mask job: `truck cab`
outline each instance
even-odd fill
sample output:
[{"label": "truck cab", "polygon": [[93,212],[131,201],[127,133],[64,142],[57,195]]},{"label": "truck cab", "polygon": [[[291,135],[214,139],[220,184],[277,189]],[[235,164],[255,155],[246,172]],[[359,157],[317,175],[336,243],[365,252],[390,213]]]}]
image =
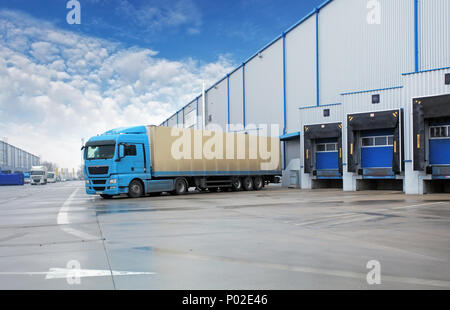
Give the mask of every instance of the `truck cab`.
[{"label": "truck cab", "polygon": [[22,174],[24,174],[24,182],[25,184],[29,184],[31,181],[30,176],[30,172],[26,172]]},{"label": "truck cab", "polygon": [[90,139],[83,148],[84,149],[85,171],[85,186],[87,194],[100,195],[105,198],[109,198],[121,194],[128,194],[134,190],[136,195],[140,192],[141,196],[145,190],[145,181],[151,179],[150,168],[150,156],[147,151],[149,143],[146,126],[140,126],[138,127],[114,129],[103,134]]},{"label": "truck cab", "polygon": [[47,175],[47,179],[48,183],[56,183],[56,173],[54,172],[48,172]]},{"label": "truck cab", "polygon": [[30,173],[30,181],[31,185],[43,185],[47,184],[48,181],[47,176],[47,168],[44,166],[33,166]]}]

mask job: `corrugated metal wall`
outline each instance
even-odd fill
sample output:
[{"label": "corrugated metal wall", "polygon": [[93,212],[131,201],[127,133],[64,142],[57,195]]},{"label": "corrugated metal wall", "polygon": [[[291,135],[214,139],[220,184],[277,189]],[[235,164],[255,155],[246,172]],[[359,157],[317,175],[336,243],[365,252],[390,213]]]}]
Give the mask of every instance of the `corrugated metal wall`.
[{"label": "corrugated metal wall", "polygon": [[0,140],[0,171],[9,171],[13,172],[17,171],[24,172],[31,170],[31,166],[39,165],[40,161],[39,157],[36,156],[22,150]]},{"label": "corrugated metal wall", "polygon": [[[283,124],[283,74],[282,51],[282,42],[279,40],[264,51],[258,56],[252,59],[245,67],[245,93],[246,101],[245,108],[246,124]],[[280,134],[282,134],[282,126],[280,126]]]},{"label": "corrugated metal wall", "polygon": [[448,52],[449,48],[450,28],[450,0],[419,0],[419,26],[420,32],[419,39],[419,54],[420,60],[418,69],[423,70],[446,67],[450,66],[450,59]]},{"label": "corrugated metal wall", "polygon": [[[264,48],[229,76],[230,124],[242,124],[244,120],[246,124],[278,123],[281,135],[286,117],[286,133],[301,131],[304,124],[343,122],[347,113],[384,110],[410,106],[412,83],[416,83],[414,93],[419,97],[434,91],[449,91],[435,88],[430,83],[443,84],[438,75],[443,73],[417,74],[402,77],[403,73],[414,72],[418,63],[418,70],[433,69],[450,66],[450,0],[379,0],[380,23],[368,23],[368,16],[374,9],[367,7],[368,0],[334,0],[309,15],[287,31],[285,38],[285,53],[283,53],[283,40],[282,36]],[[228,120],[228,103],[227,78],[207,92],[207,118],[210,113],[213,121],[225,125]],[[283,66],[283,55],[285,59],[286,112],[284,110]],[[381,102],[374,106],[371,99],[373,94],[380,94]],[[323,109],[330,109],[330,117],[323,117]],[[176,126],[176,118],[172,118],[167,125]],[[288,150],[286,154],[288,162],[294,154]],[[309,109],[298,109],[317,105],[321,106]],[[200,96],[199,109],[203,106]],[[319,102],[317,94],[319,89]]]},{"label": "corrugated metal wall", "polygon": [[221,126],[225,132],[228,121],[228,106],[227,81],[226,79],[216,85],[208,91],[207,96],[207,113],[206,117],[207,121],[207,124],[212,123]]},{"label": "corrugated metal wall", "polygon": [[[367,0],[334,0],[290,30],[286,35],[286,79],[287,133],[298,130],[298,123],[295,118],[297,108],[317,104],[316,95],[317,73],[316,42],[319,47],[319,91],[321,105],[341,102],[341,93],[400,86],[402,82],[401,74],[415,70],[415,0],[377,0],[380,4],[380,24],[369,24],[366,19],[370,11],[367,7]],[[283,61],[282,38],[260,52],[263,58],[256,56],[245,64],[245,110],[246,122],[267,123],[277,122],[283,126]],[[420,69],[450,66],[449,48],[450,26],[450,0],[418,0],[419,58]],[[243,123],[243,102],[242,67],[230,74],[230,123]],[[217,93],[214,88],[207,92],[207,96],[214,96],[214,101],[220,101],[222,105],[227,106],[227,92]],[[224,122],[224,107],[210,107],[214,118],[219,118],[220,122]],[[169,127],[177,124],[173,117],[169,122]]]},{"label": "corrugated metal wall", "polygon": [[[359,112],[363,112],[380,111],[400,108],[404,106],[404,102],[402,100],[402,88],[395,88],[384,90],[372,91],[350,94],[341,96],[344,109],[344,118],[347,113]],[[372,95],[380,95],[380,103],[376,104],[372,104]]]},{"label": "corrugated metal wall", "polygon": [[367,1],[355,0],[347,0],[343,1],[333,1],[319,12],[319,30],[320,90],[321,104],[331,104],[341,101],[339,94],[345,92],[384,88],[401,85],[401,73],[413,71],[414,67],[414,6],[412,0],[379,0],[381,17],[380,24],[369,24],[366,19],[369,12],[367,8]]},{"label": "corrugated metal wall", "polygon": [[[303,108],[297,112],[299,114],[301,130],[303,134],[303,128],[305,125],[309,125],[324,124],[329,123],[342,122],[344,115],[344,105],[340,104],[338,105],[334,105],[328,106],[307,108]],[[330,112],[330,116],[326,117],[324,115],[324,110],[328,109]]]},{"label": "corrugated metal wall", "polygon": [[230,76],[230,124],[243,124],[243,77],[242,68],[240,68],[231,75]]},{"label": "corrugated metal wall", "polygon": [[287,109],[290,113],[287,113],[287,132],[295,132],[301,129],[298,117],[298,108],[312,106],[316,105],[316,81],[315,77],[316,71],[316,47],[315,24],[315,15],[305,21],[301,26],[294,29],[286,35],[286,89]]},{"label": "corrugated metal wall", "polygon": [[168,121],[168,127],[173,127],[177,126],[177,114],[175,114],[175,115],[171,117]]}]

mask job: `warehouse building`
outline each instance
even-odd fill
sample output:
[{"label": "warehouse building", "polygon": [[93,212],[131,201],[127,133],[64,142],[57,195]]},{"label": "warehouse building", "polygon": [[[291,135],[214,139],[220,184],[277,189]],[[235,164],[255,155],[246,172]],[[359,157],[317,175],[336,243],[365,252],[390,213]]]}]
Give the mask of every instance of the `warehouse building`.
[{"label": "warehouse building", "polygon": [[410,195],[449,190],[450,166],[450,0],[330,0],[322,4],[195,99],[160,125],[167,126],[200,127],[205,118],[205,124],[217,124],[229,131],[228,125],[243,126],[247,132],[261,128],[261,124],[278,124],[283,152],[283,185],[304,188],[340,187],[347,191],[370,189],[399,189]]},{"label": "warehouse building", "polygon": [[20,173],[29,172],[32,166],[38,166],[40,163],[40,158],[21,149],[13,146],[5,142],[0,140],[0,173],[4,173],[8,174],[13,173]]}]

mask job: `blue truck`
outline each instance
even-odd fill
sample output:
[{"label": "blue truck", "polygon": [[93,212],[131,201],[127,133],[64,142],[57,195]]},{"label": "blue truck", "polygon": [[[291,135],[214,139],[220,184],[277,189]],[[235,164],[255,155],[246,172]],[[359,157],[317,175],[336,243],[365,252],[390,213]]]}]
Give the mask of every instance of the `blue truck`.
[{"label": "blue truck", "polygon": [[[106,199],[125,194],[134,199],[148,194],[167,192],[180,195],[194,187],[199,190],[215,192],[224,189],[237,191],[242,190],[262,190],[267,183],[275,182],[281,174],[280,162],[281,162],[279,138],[263,137],[253,137],[246,134],[214,132],[156,126],[139,126],[133,127],[114,129],[91,138],[82,148],[84,155],[85,188],[88,195],[99,195]],[[257,145],[266,145],[265,153],[260,152]],[[180,148],[180,143],[184,141],[186,145]],[[215,140],[217,144],[209,149]],[[184,155],[177,154],[177,148]],[[256,139],[260,143],[254,146]],[[211,149],[214,156],[208,153]],[[199,153],[198,147],[203,148]]]}]

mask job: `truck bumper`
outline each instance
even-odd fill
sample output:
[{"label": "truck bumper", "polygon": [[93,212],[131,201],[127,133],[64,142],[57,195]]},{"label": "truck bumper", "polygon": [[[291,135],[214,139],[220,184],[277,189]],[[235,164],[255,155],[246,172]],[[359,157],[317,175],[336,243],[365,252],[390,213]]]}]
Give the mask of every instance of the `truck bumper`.
[{"label": "truck bumper", "polygon": [[86,179],[90,182],[85,184],[86,194],[91,195],[109,195],[113,196],[128,193],[128,186],[122,186],[118,179],[117,182],[118,183],[110,184],[110,179]]}]

